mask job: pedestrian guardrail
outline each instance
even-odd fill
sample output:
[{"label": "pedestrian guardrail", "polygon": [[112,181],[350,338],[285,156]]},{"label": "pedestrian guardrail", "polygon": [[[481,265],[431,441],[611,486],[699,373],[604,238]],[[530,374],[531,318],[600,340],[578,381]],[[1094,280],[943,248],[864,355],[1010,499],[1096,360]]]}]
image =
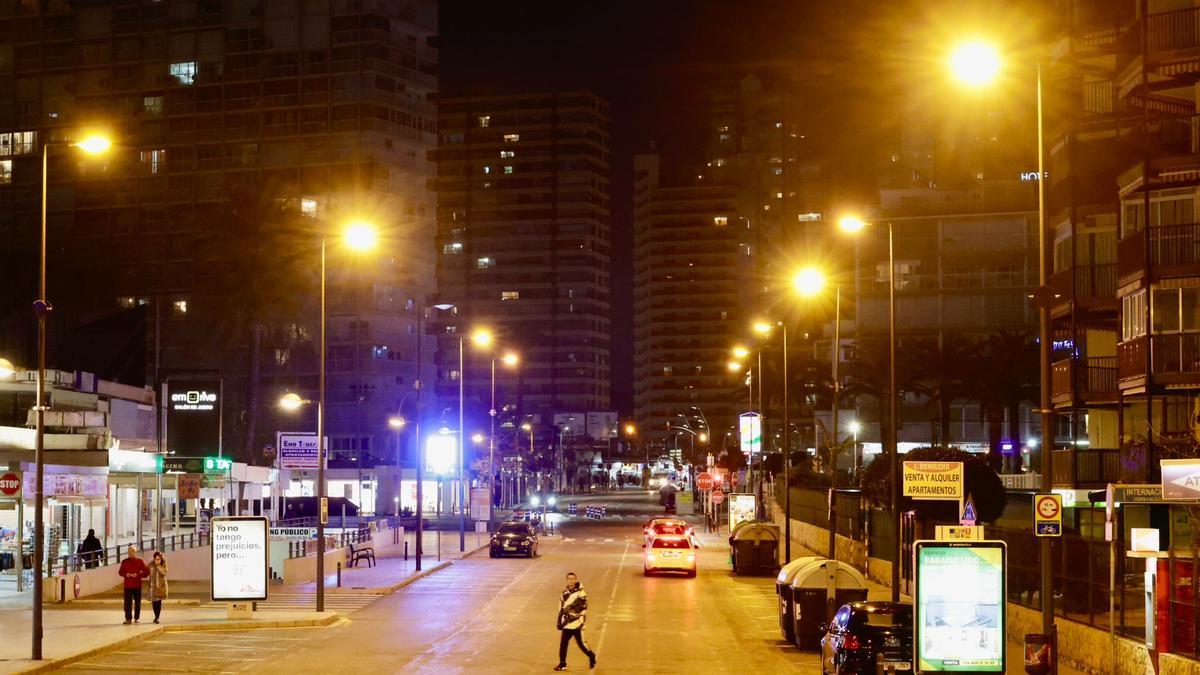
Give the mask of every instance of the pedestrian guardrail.
[{"label": "pedestrian guardrail", "polygon": [[587,506],[585,513],[585,517],[592,519],[600,519],[606,517],[606,506],[602,505],[598,505],[596,506]]},{"label": "pedestrian guardrail", "polygon": [[143,539],[124,543],[89,552],[80,552],[58,557],[56,563],[47,572],[51,574],[57,571],[64,575],[88,569],[119,564],[124,558],[129,546],[134,545],[141,551],[157,550],[163,552],[182,550],[208,545],[211,541],[209,532],[190,532],[156,538]]}]

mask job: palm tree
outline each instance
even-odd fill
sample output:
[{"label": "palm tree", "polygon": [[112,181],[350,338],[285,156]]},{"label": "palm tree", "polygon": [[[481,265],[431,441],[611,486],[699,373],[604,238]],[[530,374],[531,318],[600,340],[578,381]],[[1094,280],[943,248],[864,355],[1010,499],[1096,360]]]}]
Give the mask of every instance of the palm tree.
[{"label": "palm tree", "polygon": [[[1038,347],[1028,332],[1006,331],[986,337],[980,344],[977,357],[970,370],[973,374],[968,383],[973,399],[979,402],[987,423],[988,451],[989,463],[997,470],[1002,463],[1001,446],[1003,438],[1003,422],[1007,411],[1014,444],[1019,448],[1019,412],[1022,403],[1035,400],[1038,395]],[[1050,441],[1043,438],[1043,447],[1050,447]]]},{"label": "palm tree", "polygon": [[950,443],[951,409],[954,402],[968,398],[970,393],[968,385],[971,369],[978,351],[978,344],[957,333],[950,333],[940,337],[937,341],[924,342],[914,353],[915,362],[923,366],[915,374],[913,389],[926,398],[931,406],[937,405],[938,438],[932,440],[934,446],[948,447]]},{"label": "palm tree", "polygon": [[276,191],[251,184],[234,191],[222,218],[202,233],[197,242],[199,257],[207,271],[205,283],[218,303],[208,308],[214,328],[211,335],[219,350],[232,356],[245,349],[246,365],[244,423],[241,445],[243,457],[255,459],[263,342],[270,331],[298,321],[308,300],[314,297],[318,258],[313,221],[277,198]]}]

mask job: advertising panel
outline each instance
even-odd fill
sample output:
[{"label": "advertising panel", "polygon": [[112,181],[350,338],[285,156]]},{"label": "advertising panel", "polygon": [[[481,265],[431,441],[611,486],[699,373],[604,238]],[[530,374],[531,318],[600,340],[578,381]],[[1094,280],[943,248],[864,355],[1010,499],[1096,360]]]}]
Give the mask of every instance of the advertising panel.
[{"label": "advertising panel", "polygon": [[479,487],[470,489],[470,507],[471,517],[473,521],[490,521],[491,517],[491,509],[492,503],[490,487]]},{"label": "advertising panel", "polygon": [[914,610],[914,660],[918,672],[1005,672],[1005,585],[1006,549],[1003,541],[917,541],[915,545],[916,599]]},{"label": "advertising panel", "polygon": [[458,442],[455,434],[435,434],[426,437],[425,458],[426,470],[432,474],[446,476],[453,474],[457,471]]},{"label": "advertising panel", "polygon": [[963,462],[927,461],[903,461],[903,495],[915,499],[938,500],[963,500]]},{"label": "advertising panel", "polygon": [[742,522],[751,521],[755,520],[756,508],[756,495],[752,494],[744,494],[734,493],[729,495],[729,526],[731,531],[735,527]]},{"label": "advertising panel", "polygon": [[1161,470],[1161,482],[1164,500],[1170,500],[1191,501],[1200,500],[1200,459],[1168,459],[1160,460]]},{"label": "advertising panel", "polygon": [[211,557],[212,563],[211,586],[211,600],[218,602],[265,601],[268,596],[268,544],[269,526],[267,517],[235,516],[231,517],[216,517],[212,519]]},{"label": "advertising panel", "polygon": [[167,447],[177,455],[190,456],[220,455],[221,407],[221,380],[215,378],[191,380],[170,380],[167,384]]},{"label": "advertising panel", "polygon": [[739,416],[740,447],[742,452],[746,454],[757,454],[761,452],[762,448],[762,443],[761,420],[757,413],[744,413]]},{"label": "advertising panel", "polygon": [[[285,469],[316,470],[318,466],[318,457],[319,449],[316,433],[290,432],[277,432],[277,446],[279,454],[279,467]],[[325,460],[328,461],[328,452]],[[328,450],[328,442],[325,446]]]}]

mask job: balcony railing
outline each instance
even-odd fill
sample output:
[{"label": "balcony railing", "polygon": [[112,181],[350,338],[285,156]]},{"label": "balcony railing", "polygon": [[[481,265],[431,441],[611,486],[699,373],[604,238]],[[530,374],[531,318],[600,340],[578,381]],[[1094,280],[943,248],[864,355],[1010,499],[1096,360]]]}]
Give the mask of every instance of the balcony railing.
[{"label": "balcony railing", "polygon": [[1119,482],[1121,474],[1120,452],[1115,449],[1065,449],[1053,451],[1053,481],[1055,485],[1076,487],[1104,485],[1110,482]]},{"label": "balcony railing", "polygon": [[1180,10],[1149,15],[1147,20],[1148,46],[1150,52],[1156,52],[1186,49],[1200,47],[1200,8],[1189,8]]},{"label": "balcony railing", "polygon": [[[1168,380],[1173,376],[1192,376],[1200,383],[1200,333],[1172,333],[1152,335],[1149,339],[1151,354],[1150,373]],[[1144,336],[1118,344],[1118,360],[1119,378],[1123,380],[1141,377],[1146,374],[1146,360],[1147,337]]]},{"label": "balcony railing", "polygon": [[1057,361],[1052,364],[1052,393],[1054,397],[1066,397],[1072,401],[1079,400],[1083,401],[1101,399],[1107,397],[1115,397],[1117,388],[1118,357],[1088,357],[1084,359],[1069,358]]},{"label": "balcony railing", "polygon": [[[1168,267],[1189,266],[1200,264],[1200,222],[1176,225],[1154,226],[1149,229],[1149,264],[1154,267]],[[1118,242],[1118,274],[1123,277],[1146,268],[1146,236],[1144,231],[1138,231],[1130,234]]]},{"label": "balcony railing", "polygon": [[1116,299],[1116,263],[1099,263],[1073,267],[1055,273],[1051,278],[1051,287],[1065,299],[1073,299],[1078,302],[1099,299]]}]

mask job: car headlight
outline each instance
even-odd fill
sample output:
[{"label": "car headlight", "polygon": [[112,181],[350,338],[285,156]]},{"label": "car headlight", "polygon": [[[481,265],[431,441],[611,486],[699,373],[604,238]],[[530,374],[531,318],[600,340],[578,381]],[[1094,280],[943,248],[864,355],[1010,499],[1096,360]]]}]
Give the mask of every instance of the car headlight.
[{"label": "car headlight", "polygon": [[553,506],[557,505],[556,504],[556,497],[552,496],[550,496],[547,500],[548,505]]},{"label": "car headlight", "polygon": [[535,507],[540,505],[541,499],[540,501],[540,497],[536,496],[532,496],[531,499],[531,505]]}]

